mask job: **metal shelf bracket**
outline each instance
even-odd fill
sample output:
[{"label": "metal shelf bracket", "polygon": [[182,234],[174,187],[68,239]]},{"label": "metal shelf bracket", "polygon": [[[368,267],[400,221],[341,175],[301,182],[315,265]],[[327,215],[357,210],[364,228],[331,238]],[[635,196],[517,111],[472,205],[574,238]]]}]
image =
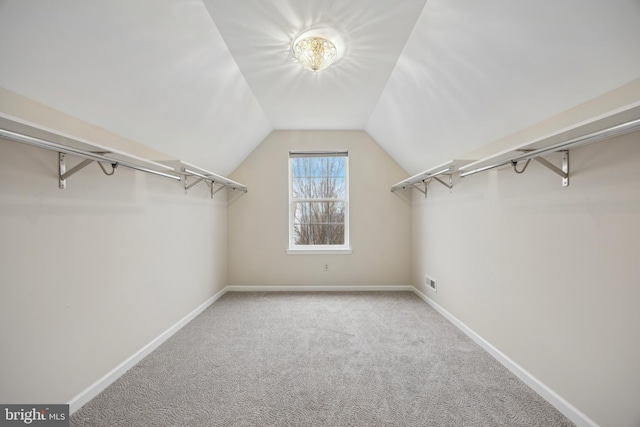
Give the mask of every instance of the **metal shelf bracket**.
[{"label": "metal shelf bracket", "polygon": [[448,176],[448,183],[444,181],[440,178],[436,176],[433,176],[429,178],[424,180],[420,183],[415,183],[406,188],[414,188],[424,194],[425,198],[427,198],[428,190],[428,186],[431,181],[435,180],[450,190],[453,188],[453,177],[450,173]]},{"label": "metal shelf bracket", "polygon": [[428,184],[427,180],[423,180],[421,184],[422,184],[424,188],[421,188],[420,183],[416,183],[412,185],[412,188],[414,188],[424,194],[424,197],[427,198]]},{"label": "metal shelf bracket", "polygon": [[460,166],[468,163],[468,160],[452,160],[439,166],[434,167],[400,182],[391,187],[391,192],[413,188],[423,193],[427,198],[428,186],[431,180],[435,180],[447,188],[451,191],[454,186],[454,175],[458,173]]},{"label": "metal shelf bracket", "polygon": [[207,183],[210,189],[210,195],[213,200],[214,195],[226,187],[226,186],[221,184],[220,186],[216,188],[215,184],[217,183],[214,181],[208,182]]},{"label": "metal shelf bracket", "polygon": [[[209,187],[209,191],[212,199],[219,191],[226,187],[226,185],[217,183],[214,179],[204,176],[194,175],[192,171],[190,176],[186,174],[188,173],[183,171],[184,175],[184,189],[185,195],[191,187],[203,182]],[[192,177],[195,176],[195,180],[189,184],[189,177]]]},{"label": "metal shelf bracket", "polygon": [[209,187],[210,191],[210,196],[213,200],[214,195],[218,193],[221,190],[226,187],[224,184],[219,184],[214,180],[207,177],[201,176],[195,176],[195,180],[190,183],[188,181],[190,176],[194,175],[188,175],[184,174],[184,189],[186,194],[188,190],[196,185],[201,182],[203,182]]},{"label": "metal shelf bracket", "polygon": [[203,178],[197,178],[191,183],[188,182],[188,180],[189,176],[185,175],[184,180],[184,186],[185,194],[187,193],[187,189],[188,190],[199,183],[205,179]]},{"label": "metal shelf bracket", "polygon": [[435,176],[432,178],[446,187],[450,190],[453,188],[453,181],[452,174],[450,174],[448,175],[449,181],[448,183],[445,182],[437,176]]},{"label": "metal shelf bracket", "polygon": [[[90,164],[96,161],[100,167],[105,175],[110,176],[114,174],[118,166],[118,162],[111,163],[112,170],[109,173],[102,163],[96,160],[88,159],[83,160],[82,162],[72,168],[68,172],[66,169],[66,157],[65,153],[59,152],[59,160],[58,164],[59,168],[59,189],[66,189],[66,179],[83,169]],[[94,153],[100,155],[108,154],[106,152]]]},{"label": "metal shelf bracket", "polygon": [[[542,157],[538,156],[532,157],[526,160],[524,167],[520,170],[517,169],[518,161],[512,160],[511,163],[515,172],[520,174],[525,171],[530,161],[533,159],[561,177],[562,179],[562,186],[565,187],[569,186],[569,150],[562,150],[561,153],[562,153],[561,166],[560,168],[556,166],[547,160]],[[534,150],[518,150],[525,152]]]}]

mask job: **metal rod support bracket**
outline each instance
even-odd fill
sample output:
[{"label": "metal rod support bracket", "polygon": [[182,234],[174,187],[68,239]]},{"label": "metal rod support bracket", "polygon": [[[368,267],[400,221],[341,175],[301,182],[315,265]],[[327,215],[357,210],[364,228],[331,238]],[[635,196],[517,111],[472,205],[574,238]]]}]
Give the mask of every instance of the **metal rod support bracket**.
[{"label": "metal rod support bracket", "polygon": [[[195,175],[190,175],[184,174],[184,187],[185,193],[190,189],[199,183],[203,182],[209,187],[210,193],[210,197],[213,198],[215,194],[221,190],[226,187],[226,185],[217,183],[215,180],[207,177]],[[195,181],[188,183],[188,178],[191,176],[195,176]],[[220,185],[219,187],[216,187],[216,183]]]},{"label": "metal rod support bracket", "polygon": [[452,175],[449,175],[449,183],[447,183],[442,180],[436,176],[433,177],[436,181],[440,183],[446,187],[451,190],[453,187]]},{"label": "metal rod support bracket", "polygon": [[[100,167],[105,175],[110,176],[114,174],[119,164],[116,162],[111,163],[112,168],[112,172],[107,172],[102,163],[96,160],[90,159],[86,159],[81,162],[69,170],[66,170],[66,156],[64,152],[59,152],[59,164],[58,162],[59,170],[59,189],[66,189],[66,179],[83,169],[93,162],[97,162]],[[100,155],[108,154],[106,152],[94,153]]]},{"label": "metal rod support bracket", "polygon": [[420,187],[420,183],[416,183],[414,184],[410,187],[408,188],[414,188],[424,194],[426,198],[426,190],[427,186],[426,182],[421,183],[424,184],[424,189]]},{"label": "metal rod support bracket", "polygon": [[64,177],[66,176],[66,171],[65,154],[60,152],[59,155],[59,188],[62,189],[66,189],[66,181]]},{"label": "metal rod support bracket", "polygon": [[559,175],[562,179],[562,186],[566,188],[569,184],[569,150],[562,150],[562,164],[560,169],[545,159],[541,157],[534,157],[534,161],[535,160],[553,172]]},{"label": "metal rod support bracket", "polygon": [[198,178],[193,182],[189,184],[188,183],[188,178],[189,177],[185,176],[184,181],[184,186],[185,192],[197,184],[204,180],[203,178]]},{"label": "metal rod support bracket", "polygon": [[[215,188],[215,181],[212,181],[211,184],[210,188],[211,190],[211,197],[212,199],[214,195],[226,187],[227,186],[222,185],[217,188]],[[233,189],[230,191],[234,191],[236,189]]]},{"label": "metal rod support bracket", "polygon": [[453,188],[453,178],[452,174],[448,174],[449,179],[448,183],[436,176],[433,176],[429,178],[424,180],[420,183],[416,183],[406,188],[414,188],[424,194],[425,198],[427,198],[428,190],[428,186],[431,181],[435,180],[450,190]]}]

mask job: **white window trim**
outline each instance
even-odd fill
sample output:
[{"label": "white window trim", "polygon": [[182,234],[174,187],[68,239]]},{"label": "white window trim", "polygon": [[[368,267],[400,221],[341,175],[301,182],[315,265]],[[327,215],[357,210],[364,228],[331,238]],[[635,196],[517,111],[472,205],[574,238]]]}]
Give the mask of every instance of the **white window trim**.
[{"label": "white window trim", "polygon": [[[288,161],[288,192],[289,214],[289,245],[286,251],[287,254],[295,255],[312,254],[334,254],[338,255],[351,254],[352,250],[349,237],[350,235],[349,224],[350,220],[349,207],[350,202],[349,195],[349,157],[347,153],[345,160],[345,232],[345,241],[344,245],[294,245],[294,210],[292,185],[293,167],[293,158],[290,154]],[[341,150],[327,150],[327,158],[332,153]],[[323,152],[312,152],[317,155],[325,153]]]},{"label": "white window trim", "polygon": [[321,246],[308,246],[304,248],[296,247],[287,249],[286,253],[290,255],[298,255],[321,254],[325,254],[344,255],[353,253],[351,248],[339,248],[331,249]]}]

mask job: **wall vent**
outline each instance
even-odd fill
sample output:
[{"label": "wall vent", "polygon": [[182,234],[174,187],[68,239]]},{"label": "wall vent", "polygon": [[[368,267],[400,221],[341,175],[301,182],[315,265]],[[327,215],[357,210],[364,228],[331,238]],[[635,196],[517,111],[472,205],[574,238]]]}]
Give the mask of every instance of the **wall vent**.
[{"label": "wall vent", "polygon": [[437,287],[436,280],[428,276],[425,276],[425,282],[426,286],[435,292],[437,292]]}]

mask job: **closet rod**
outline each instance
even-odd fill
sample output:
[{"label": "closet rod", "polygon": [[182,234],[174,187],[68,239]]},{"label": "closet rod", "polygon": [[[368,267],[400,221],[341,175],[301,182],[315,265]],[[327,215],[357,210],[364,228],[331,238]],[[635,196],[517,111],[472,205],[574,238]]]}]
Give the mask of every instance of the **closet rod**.
[{"label": "closet rod", "polygon": [[125,161],[109,158],[103,155],[79,149],[69,147],[50,141],[15,132],[0,128],[0,136],[11,140],[62,153],[68,154],[85,159],[121,165],[128,168],[181,181],[181,177],[173,174],[162,172],[147,168]]},{"label": "closet rod", "polygon": [[563,142],[530,151],[512,158],[473,170],[461,173],[460,177],[465,177],[469,175],[492,169],[499,167],[513,164],[523,160],[534,158],[547,153],[565,150],[581,145],[591,143],[632,132],[640,128],[640,118],[607,128]]}]

